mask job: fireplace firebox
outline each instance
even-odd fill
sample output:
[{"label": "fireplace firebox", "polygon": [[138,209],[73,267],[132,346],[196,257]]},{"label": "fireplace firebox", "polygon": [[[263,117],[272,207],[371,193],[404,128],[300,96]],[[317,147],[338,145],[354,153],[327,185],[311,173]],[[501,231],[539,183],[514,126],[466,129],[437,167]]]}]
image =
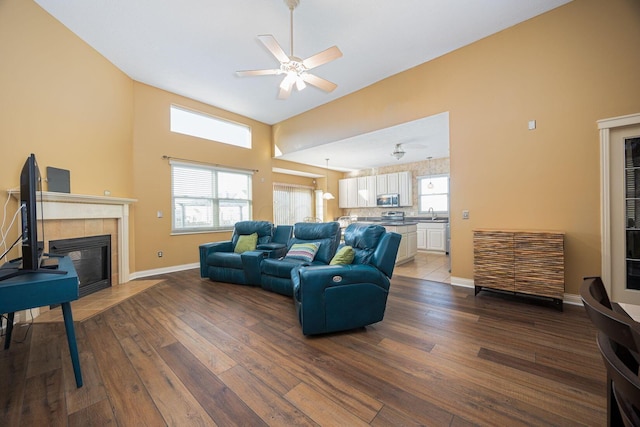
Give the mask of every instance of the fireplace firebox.
[{"label": "fireplace firebox", "polygon": [[73,263],[79,278],[79,298],[111,286],[111,235],[100,235],[98,236],[93,236],[56,240],[49,241],[49,253],[52,254],[69,256]]}]

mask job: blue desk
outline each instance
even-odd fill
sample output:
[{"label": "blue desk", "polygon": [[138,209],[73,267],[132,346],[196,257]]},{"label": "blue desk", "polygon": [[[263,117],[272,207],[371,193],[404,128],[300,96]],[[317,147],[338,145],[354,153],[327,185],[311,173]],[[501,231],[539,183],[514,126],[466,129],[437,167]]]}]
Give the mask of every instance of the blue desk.
[{"label": "blue desk", "polygon": [[[77,387],[82,387],[82,379],[70,301],[78,299],[79,293],[78,289],[79,285],[78,277],[72,262],[68,256],[60,257],[58,270],[68,272],[64,274],[30,273],[0,281],[0,313],[9,313],[6,338],[5,349],[9,347],[14,316],[15,312],[32,308],[56,304],[60,304],[62,308],[67,338]],[[8,271],[0,268],[0,276]]]}]

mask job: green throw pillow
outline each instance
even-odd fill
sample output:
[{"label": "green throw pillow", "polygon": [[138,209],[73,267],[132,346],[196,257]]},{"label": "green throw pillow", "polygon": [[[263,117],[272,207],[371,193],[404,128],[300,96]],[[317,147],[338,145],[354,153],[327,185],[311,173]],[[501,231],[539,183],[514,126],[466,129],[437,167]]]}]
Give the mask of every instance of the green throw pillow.
[{"label": "green throw pillow", "polygon": [[295,259],[299,259],[310,263],[312,262],[321,244],[320,242],[315,242],[313,243],[301,243],[293,244],[287,253],[286,257]]},{"label": "green throw pillow", "polygon": [[252,251],[256,249],[258,238],[258,233],[254,233],[249,235],[240,235],[235,246],[234,251],[236,253],[242,253],[248,251]]},{"label": "green throw pillow", "polygon": [[352,263],[355,255],[353,248],[350,246],[343,246],[335,255],[330,262],[330,265],[346,265]]}]

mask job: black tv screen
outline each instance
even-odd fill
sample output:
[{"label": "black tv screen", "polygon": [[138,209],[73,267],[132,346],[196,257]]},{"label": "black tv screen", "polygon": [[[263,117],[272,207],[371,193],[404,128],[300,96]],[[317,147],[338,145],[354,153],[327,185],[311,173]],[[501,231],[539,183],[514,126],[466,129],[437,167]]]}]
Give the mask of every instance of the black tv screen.
[{"label": "black tv screen", "polygon": [[22,224],[22,270],[38,270],[40,253],[38,249],[37,228],[37,191],[41,189],[40,175],[35,155],[31,154],[27,159],[21,172],[20,179],[20,196]]}]

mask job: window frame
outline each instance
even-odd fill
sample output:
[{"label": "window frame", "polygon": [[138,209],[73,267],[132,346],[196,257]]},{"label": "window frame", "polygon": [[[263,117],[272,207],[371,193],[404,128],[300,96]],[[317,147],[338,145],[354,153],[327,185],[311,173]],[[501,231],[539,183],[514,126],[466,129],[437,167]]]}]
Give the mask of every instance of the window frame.
[{"label": "window frame", "polygon": [[[219,117],[207,113],[183,107],[175,104],[170,104],[170,132],[186,135],[241,148],[252,149],[252,131],[251,126]],[[200,123],[198,124],[192,123],[187,125],[179,120],[179,115],[185,113],[191,117],[187,118]]]},{"label": "window frame", "polygon": [[[221,212],[220,208],[221,202],[235,202],[241,204],[246,204],[246,206],[241,206],[241,211],[246,208],[246,219],[242,214],[240,220],[252,220],[253,210],[253,202],[252,185],[253,171],[241,169],[226,168],[212,165],[179,161],[170,159],[171,175],[171,234],[176,235],[206,233],[232,230],[235,223],[231,224],[221,225]],[[175,194],[176,188],[175,176],[176,168],[181,168],[208,172],[212,174],[211,179],[211,194],[207,196],[198,196],[186,194]],[[178,226],[177,209],[177,199],[196,200],[201,200],[208,201],[211,212],[211,222],[204,226]],[[225,184],[218,179],[220,173],[243,175],[247,179],[246,187],[248,199],[240,198],[221,197],[222,192],[220,186]]]},{"label": "window frame", "polygon": [[[418,193],[417,192],[418,211],[420,214],[424,214],[431,213],[427,210],[423,210],[422,201],[422,196],[433,196],[446,195],[447,201],[447,210],[434,210],[434,214],[444,214],[449,215],[450,207],[450,174],[436,174],[434,175],[421,176],[417,177]],[[429,181],[433,181],[435,179],[439,179],[442,178],[446,178],[447,182],[447,193],[438,192],[440,193],[431,192],[427,192],[423,191],[423,186],[425,189]]]}]

